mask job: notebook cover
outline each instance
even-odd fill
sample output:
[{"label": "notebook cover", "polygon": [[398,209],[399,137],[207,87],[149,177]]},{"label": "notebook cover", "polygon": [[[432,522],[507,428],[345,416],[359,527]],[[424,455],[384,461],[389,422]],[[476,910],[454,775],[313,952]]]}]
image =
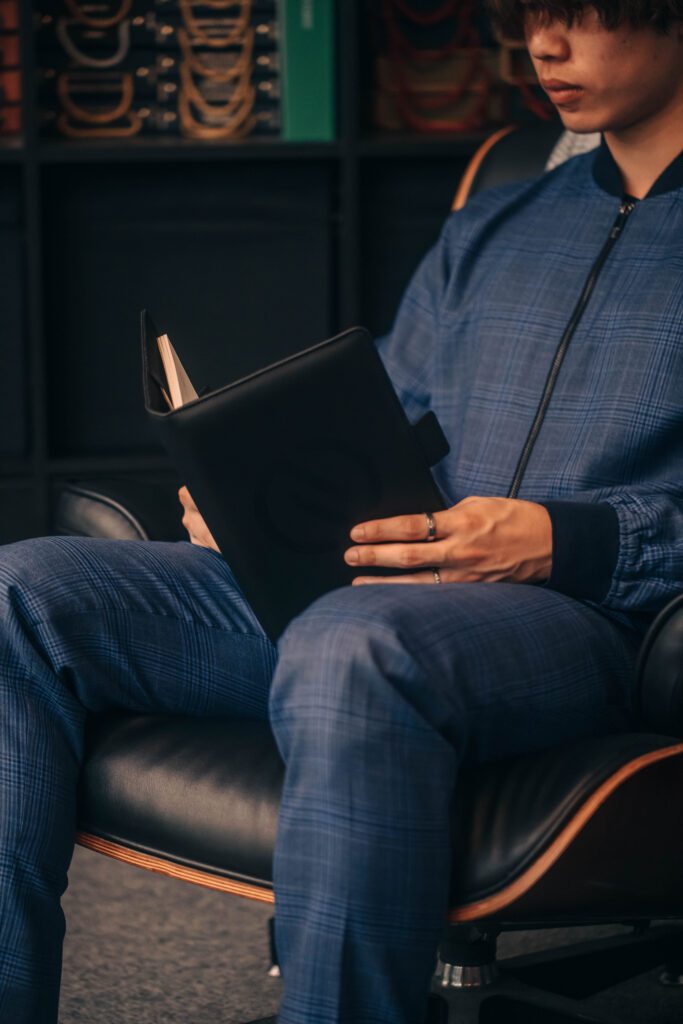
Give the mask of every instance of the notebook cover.
[{"label": "notebook cover", "polygon": [[290,621],[320,595],[349,583],[359,571],[343,562],[351,526],[364,520],[445,507],[418,436],[406,417],[368,331],[357,327],[210,393],[171,412],[162,398],[156,327],[147,313],[142,314],[143,381],[146,407],[177,470],[191,494],[250,605],[269,636],[275,641]]}]

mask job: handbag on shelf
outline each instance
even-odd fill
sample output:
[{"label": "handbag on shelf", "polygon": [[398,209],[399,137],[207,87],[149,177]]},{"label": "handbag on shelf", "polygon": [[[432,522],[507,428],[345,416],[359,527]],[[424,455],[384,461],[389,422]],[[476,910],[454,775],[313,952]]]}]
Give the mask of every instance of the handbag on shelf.
[{"label": "handbag on shelf", "polygon": [[259,128],[265,131],[269,119],[257,115],[257,99],[261,101],[259,115],[268,114],[267,105],[279,101],[279,80],[275,77],[255,75],[254,51],[256,39],[275,38],[275,22],[254,22],[254,6],[252,0],[177,0],[183,25],[178,29],[178,39],[183,59],[181,66],[178,105],[181,133],[189,138],[211,140],[243,138]]},{"label": "handbag on shelf", "polygon": [[4,32],[19,32],[19,0],[0,0],[0,30]]},{"label": "handbag on shelf", "polygon": [[375,58],[375,88],[373,94],[373,122],[384,131],[395,132],[406,128],[405,108],[406,96],[420,118],[423,127],[428,127],[432,120],[446,121],[450,125],[467,120],[475,115],[487,123],[501,121],[504,115],[504,104],[501,90],[489,87],[497,62],[496,56],[489,51],[482,51],[481,59],[486,65],[487,77],[478,74],[479,68],[472,64],[472,53],[466,50],[455,52],[439,62],[429,63],[406,61],[402,68],[403,86],[396,80],[395,68],[386,56],[381,55]]},{"label": "handbag on shelf", "polygon": [[[192,79],[187,75],[187,81],[181,80],[181,88],[185,89],[192,105],[214,119],[219,118],[224,114],[229,117],[236,106],[241,106],[242,99],[253,91],[254,104],[258,100],[263,108],[269,103],[275,105],[279,102],[279,82],[268,79],[257,81],[250,77],[243,82],[234,81],[224,82],[211,79]],[[174,93],[169,82],[164,84],[157,95],[160,102],[168,102],[169,94],[173,99]],[[167,90],[165,96],[163,90]]]},{"label": "handbag on shelf", "polygon": [[251,82],[262,99],[280,100],[280,77],[272,71],[276,64],[265,54],[255,61],[253,44],[254,32],[249,29],[241,46],[223,50],[201,50],[193,47],[185,30],[180,31],[179,36],[183,61],[181,71],[187,80],[190,93],[196,88],[208,102],[227,101],[231,96],[236,83]]},{"label": "handbag on shelf", "polygon": [[212,48],[205,50],[193,44],[187,28],[183,27],[178,32],[178,40],[185,65],[193,74],[216,80],[227,81],[237,78],[242,78],[251,74],[254,60],[254,30],[249,27],[237,46],[233,43],[219,50]]},{"label": "handbag on shelf", "polygon": [[[179,46],[178,35],[180,28],[187,27],[179,12],[161,13],[151,9],[131,17],[131,46],[152,46],[160,48],[176,50]],[[195,17],[192,24],[198,26],[199,32],[193,43],[219,49],[228,45],[233,34],[231,21],[235,20],[212,16],[204,18]],[[277,21],[273,16],[254,16],[252,23],[255,39],[255,49],[273,49],[277,44]],[[211,41],[203,45],[201,39],[207,39]]]},{"label": "handbag on shelf", "polygon": [[[120,66],[130,52],[131,41],[130,34],[130,21],[122,20],[111,30],[101,30],[89,31],[86,36],[89,49],[84,49],[83,42],[72,29],[80,27],[80,23],[74,19],[59,18],[55,27],[56,36],[62,48],[74,67],[80,67],[106,70]],[[98,44],[96,52],[92,52],[94,40]]]},{"label": "handbag on shelf", "polygon": [[22,113],[21,109],[22,83],[20,64],[19,7],[18,0],[0,0],[0,77],[0,136],[7,137],[19,135],[22,128]]},{"label": "handbag on shelf", "polygon": [[[241,7],[242,0],[234,0],[230,3],[217,7],[209,3],[205,3],[201,0],[193,0],[193,7],[197,16],[201,17],[212,16],[217,12],[229,15]],[[251,0],[252,15],[256,17],[264,16],[274,18],[277,14],[278,5],[283,0]],[[148,0],[150,8],[162,14],[173,16],[180,13],[182,0]]]},{"label": "handbag on shelf", "polygon": [[498,113],[489,51],[483,47],[476,23],[474,4],[468,0],[445,0],[437,9],[425,11],[406,0],[382,0],[381,10],[384,28],[386,53],[377,59],[374,104],[375,124],[385,130],[408,129],[415,132],[432,134],[466,132],[480,129]]},{"label": "handbag on shelf", "polygon": [[103,30],[109,29],[118,25],[131,14],[133,6],[133,0],[113,0],[110,4],[103,0],[63,0],[65,7],[74,19],[89,28]]},{"label": "handbag on shelf", "polygon": [[69,138],[128,138],[139,134],[142,124],[138,114],[133,108],[135,90],[132,76],[128,73],[111,76],[105,81],[100,74],[94,81],[85,74],[61,73],[57,79],[57,94],[63,109],[56,122],[58,132]]},{"label": "handbag on shelf", "polygon": [[253,132],[272,135],[281,131],[281,85],[275,0],[41,0],[36,20],[39,92],[43,132],[74,139],[129,138],[139,134],[179,135],[208,141],[241,138]]},{"label": "handbag on shelf", "polygon": [[202,7],[208,7],[212,13],[216,11],[233,11],[238,8],[239,13],[224,17],[198,17],[196,4],[191,0],[179,0],[180,12],[184,28],[191,39],[193,45],[199,44],[213,48],[221,48],[242,42],[251,26],[252,5],[251,0],[240,0],[237,4],[223,0],[203,0]]},{"label": "handbag on shelf", "polygon": [[253,117],[256,95],[253,86],[249,83],[236,88],[234,94],[228,102],[217,107],[207,102],[193,83],[188,88],[188,82],[181,79],[181,87],[178,98],[178,109],[182,134],[190,138],[201,139],[228,139],[244,137],[253,129],[255,123]]},{"label": "handbag on shelf", "polygon": [[[180,59],[169,53],[158,53],[153,50],[139,50],[130,52],[116,70],[129,72],[134,80],[135,99],[143,103],[158,102],[167,104],[175,102],[178,93],[180,70]],[[59,103],[56,90],[56,82],[58,74],[64,71],[80,70],[63,54],[56,53],[50,56],[50,65],[38,69],[39,95],[42,105],[54,109]]]},{"label": "handbag on shelf", "polygon": [[21,131],[22,124],[21,117],[21,106],[18,104],[14,105],[0,105],[0,136],[5,136],[9,137],[19,135]]},{"label": "handbag on shelf", "polygon": [[11,104],[19,104],[21,101],[21,73],[19,69],[12,69],[8,70],[0,68],[0,106]]},{"label": "handbag on shelf", "polygon": [[0,67],[11,68],[20,67],[20,42],[18,33],[14,33],[0,35]]}]

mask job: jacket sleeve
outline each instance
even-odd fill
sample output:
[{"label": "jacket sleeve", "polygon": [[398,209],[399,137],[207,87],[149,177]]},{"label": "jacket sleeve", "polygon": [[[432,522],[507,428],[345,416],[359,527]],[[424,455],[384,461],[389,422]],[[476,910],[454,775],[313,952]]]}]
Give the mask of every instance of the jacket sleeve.
[{"label": "jacket sleeve", "polygon": [[401,301],[392,329],[376,342],[379,353],[408,417],[412,422],[428,409],[433,387],[432,377],[436,361],[435,353],[438,342],[438,324],[439,312],[450,275],[449,238],[452,223],[457,214],[452,214],[446,221],[437,242],[424,257],[413,275]]},{"label": "jacket sleeve", "polygon": [[553,527],[553,566],[548,586],[578,598],[589,599],[610,610],[655,613],[672,598],[683,592],[683,484],[666,484],[636,485],[614,492],[596,502],[563,500],[542,502],[549,511]]}]

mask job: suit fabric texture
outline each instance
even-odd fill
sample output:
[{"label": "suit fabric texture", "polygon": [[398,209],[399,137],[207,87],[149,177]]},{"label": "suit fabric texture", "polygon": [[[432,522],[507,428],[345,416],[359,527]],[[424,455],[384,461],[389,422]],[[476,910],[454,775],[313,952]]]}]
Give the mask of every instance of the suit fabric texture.
[{"label": "suit fabric texture", "polygon": [[[633,664],[644,626],[657,608],[681,587],[681,334],[683,295],[680,241],[683,197],[680,187],[642,201],[610,257],[570,347],[521,489],[523,498],[611,505],[620,531],[613,577],[602,600],[580,600],[554,587],[497,583],[343,588],[323,597],[292,622],[275,649],[267,640],[220,554],[185,543],[133,542],[59,537],[34,539],[0,548],[0,1024],[55,1024],[64,920],[59,906],[74,840],[76,786],[87,714],[111,709],[269,718],[286,770],[274,864],[277,940],[285,985],[280,1024],[420,1024],[448,902],[454,791],[462,759],[484,760],[632,725]],[[437,480],[449,504],[469,494],[506,494],[561,332],[617,211],[619,200],[595,181],[591,156],[578,158],[539,181],[483,194],[452,218],[410,285],[393,329],[379,348],[411,419],[433,407],[450,437],[452,452],[437,469]]]},{"label": "suit fabric texture", "polygon": [[[541,178],[480,193],[447,220],[439,240],[424,260],[406,292],[394,329],[379,344],[386,366],[411,419],[433,408],[449,437],[452,452],[434,471],[448,505],[472,494],[506,496],[561,337],[619,212],[623,196],[616,169],[605,144],[597,152],[576,157]],[[648,618],[683,589],[683,226],[683,153],[631,213],[601,272],[567,350],[542,427],[517,497],[537,502],[570,502],[576,521],[586,505],[608,505],[617,513],[618,554],[608,589],[599,602],[602,611],[626,623]],[[586,546],[573,552],[575,558],[597,558],[597,549]]]}]

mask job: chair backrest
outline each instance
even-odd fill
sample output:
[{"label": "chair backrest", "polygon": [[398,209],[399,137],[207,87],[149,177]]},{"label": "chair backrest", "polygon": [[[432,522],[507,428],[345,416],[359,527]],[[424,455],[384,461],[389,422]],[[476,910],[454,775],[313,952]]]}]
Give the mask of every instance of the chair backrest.
[{"label": "chair backrest", "polygon": [[638,680],[638,699],[639,709],[643,722],[651,729],[672,736],[683,737],[683,593],[667,605],[654,620],[642,644],[637,670]]},{"label": "chair backrest", "polygon": [[600,136],[595,134],[581,135],[564,131],[560,122],[519,127],[507,126],[494,133],[480,147],[472,159],[463,177],[453,204],[453,210],[461,209],[469,197],[488,188],[536,177],[574,155],[594,148],[599,144]]}]

